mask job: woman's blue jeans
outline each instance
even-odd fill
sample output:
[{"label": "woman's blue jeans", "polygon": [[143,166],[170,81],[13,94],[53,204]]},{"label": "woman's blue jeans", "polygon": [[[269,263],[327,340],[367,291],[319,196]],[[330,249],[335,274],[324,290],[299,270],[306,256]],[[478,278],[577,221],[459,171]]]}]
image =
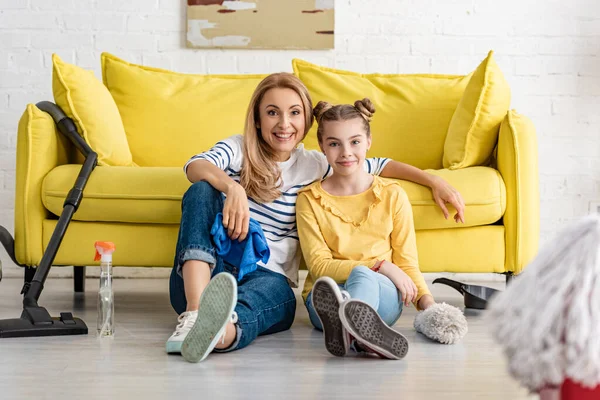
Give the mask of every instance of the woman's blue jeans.
[{"label": "woman's blue jeans", "polygon": [[[380,273],[374,272],[369,268],[365,266],[358,266],[353,269],[345,283],[340,285],[340,289],[345,290],[350,294],[351,298],[361,300],[373,307],[388,326],[394,325],[400,317],[403,309],[401,298],[397,289],[390,279]],[[310,320],[314,327],[319,330],[323,329],[312,303],[312,290],[305,303],[308,311]]]},{"label": "woman's blue jeans", "polygon": [[[199,260],[208,263],[211,267],[213,276],[221,272],[228,272],[237,278],[238,268],[226,263],[217,255],[210,231],[217,214],[222,211],[224,202],[222,194],[205,181],[193,183],[184,195],[182,201],[182,215],[173,269],[170,278],[170,298],[172,306],[179,315],[185,311],[187,306],[181,269],[186,260]],[[256,271],[245,275],[238,283],[238,300],[235,310],[238,316],[237,329],[237,339],[226,351],[241,349],[251,343],[257,336],[279,332],[289,329],[294,321],[296,304],[295,296],[284,276],[259,266]]]}]

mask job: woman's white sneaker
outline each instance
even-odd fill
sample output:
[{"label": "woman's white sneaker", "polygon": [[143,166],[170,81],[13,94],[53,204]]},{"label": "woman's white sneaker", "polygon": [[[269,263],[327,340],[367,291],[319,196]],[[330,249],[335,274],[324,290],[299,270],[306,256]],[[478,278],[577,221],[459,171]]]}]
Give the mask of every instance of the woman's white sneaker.
[{"label": "woman's white sneaker", "polygon": [[227,323],[237,321],[237,314],[234,313],[234,309],[237,302],[237,283],[234,277],[228,273],[220,273],[210,280],[201,297],[196,321],[188,332],[183,341],[181,348],[181,354],[188,362],[199,362],[205,359],[213,350],[218,343],[224,336]]},{"label": "woman's white sneaker", "polygon": [[198,313],[198,311],[187,311],[178,316],[178,324],[175,329],[174,333],[169,338],[166,343],[166,349],[167,353],[181,353],[182,344],[185,338],[196,321]]}]

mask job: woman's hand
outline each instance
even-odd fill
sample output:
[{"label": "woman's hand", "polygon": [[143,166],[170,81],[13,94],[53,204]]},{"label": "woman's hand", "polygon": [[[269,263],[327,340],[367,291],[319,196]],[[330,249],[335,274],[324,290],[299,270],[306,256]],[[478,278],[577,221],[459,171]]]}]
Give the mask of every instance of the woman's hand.
[{"label": "woman's hand", "polygon": [[407,306],[416,300],[418,292],[416,285],[409,276],[396,265],[388,261],[383,261],[379,270],[379,272],[389,278],[394,284],[400,292],[402,297],[401,299],[403,304]]},{"label": "woman's hand", "polygon": [[248,234],[250,214],[248,200],[245,190],[237,183],[232,181],[232,183],[227,186],[226,197],[222,213],[223,213],[223,225],[228,231],[228,236],[233,240],[239,239],[240,242],[244,240]]},{"label": "woman's hand", "polygon": [[431,187],[434,199],[437,205],[441,208],[445,218],[448,219],[449,213],[445,203],[450,203],[455,208],[457,212],[454,216],[455,222],[460,222],[464,223],[464,201],[460,193],[442,178],[437,176],[433,176],[433,180]]}]

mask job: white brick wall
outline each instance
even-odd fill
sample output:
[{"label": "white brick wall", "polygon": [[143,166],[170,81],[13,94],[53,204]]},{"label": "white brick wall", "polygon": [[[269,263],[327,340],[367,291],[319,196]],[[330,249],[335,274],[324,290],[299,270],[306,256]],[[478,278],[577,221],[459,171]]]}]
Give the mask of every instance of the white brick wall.
[{"label": "white brick wall", "polygon": [[[508,0],[503,2],[488,0],[336,0],[336,49],[332,51],[299,51],[195,50],[185,48],[185,2],[179,0],[0,0],[0,224],[13,229],[15,153],[17,122],[27,103],[51,98],[51,54],[56,51],[67,61],[93,70],[100,76],[100,52],[107,51],[132,62],[192,73],[264,73],[291,70],[291,59],[296,57],[324,65],[364,72],[403,73],[425,72],[436,73],[469,73],[492,48],[513,92],[512,107],[533,119],[537,128],[540,152],[541,215],[542,241],[546,240],[567,221],[587,213],[589,201],[600,200],[600,4],[597,0],[544,0]],[[0,248],[0,257],[5,261],[5,276],[17,272]]]}]

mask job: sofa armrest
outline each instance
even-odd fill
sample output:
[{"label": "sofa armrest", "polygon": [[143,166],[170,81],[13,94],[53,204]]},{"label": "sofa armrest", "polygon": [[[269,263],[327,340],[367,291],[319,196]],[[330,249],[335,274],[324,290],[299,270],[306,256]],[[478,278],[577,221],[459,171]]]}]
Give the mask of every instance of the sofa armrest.
[{"label": "sofa armrest", "polygon": [[506,245],[505,266],[507,271],[519,274],[537,253],[539,241],[540,217],[540,206],[538,160],[538,149],[535,128],[531,120],[511,109],[501,123],[498,146],[497,158],[498,168],[506,186],[507,207],[503,219],[505,230],[505,239]]},{"label": "sofa armrest", "polygon": [[15,209],[15,256],[19,263],[32,266],[39,264],[43,254],[42,231],[42,221],[51,215],[45,208],[42,202],[42,182],[47,173],[59,165],[67,164],[73,149],[68,141],[58,130],[52,117],[30,103],[19,121],[17,140]]}]

